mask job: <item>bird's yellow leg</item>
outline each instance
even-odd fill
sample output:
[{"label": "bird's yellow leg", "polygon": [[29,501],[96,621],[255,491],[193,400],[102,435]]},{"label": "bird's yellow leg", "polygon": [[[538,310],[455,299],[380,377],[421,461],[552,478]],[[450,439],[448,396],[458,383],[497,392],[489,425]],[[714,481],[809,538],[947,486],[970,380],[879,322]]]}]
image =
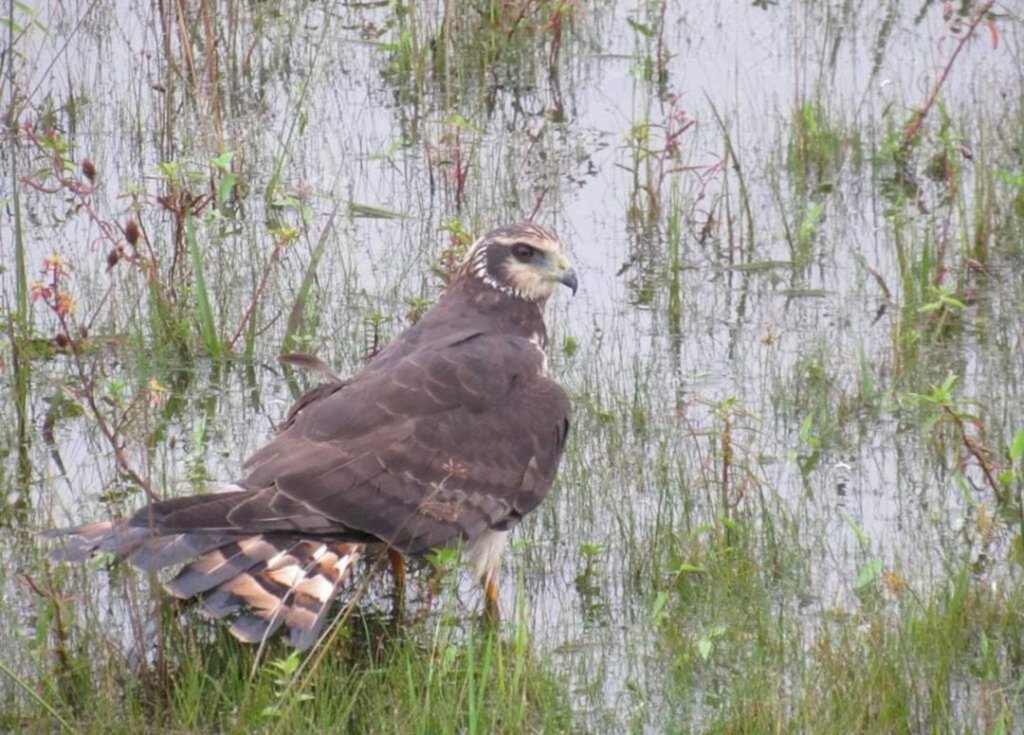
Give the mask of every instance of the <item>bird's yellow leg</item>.
[{"label": "bird's yellow leg", "polygon": [[488,619],[496,622],[500,618],[498,574],[495,574],[487,579],[485,586],[485,615]]}]

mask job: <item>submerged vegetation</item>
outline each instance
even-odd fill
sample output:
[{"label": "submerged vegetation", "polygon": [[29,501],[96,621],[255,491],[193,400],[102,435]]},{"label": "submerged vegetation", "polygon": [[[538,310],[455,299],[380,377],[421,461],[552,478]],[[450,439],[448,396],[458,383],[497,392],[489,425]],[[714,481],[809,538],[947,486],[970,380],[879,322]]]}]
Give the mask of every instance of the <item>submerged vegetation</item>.
[{"label": "submerged vegetation", "polygon": [[[262,4],[202,0],[187,12],[166,4],[130,10],[10,3],[4,11],[0,200],[0,416],[0,730],[39,732],[235,731],[240,732],[1019,732],[1024,725],[1024,148],[1024,18],[1011,2],[886,4],[880,9],[849,1],[709,4],[558,2]],[[574,249],[583,289],[573,303],[555,303],[549,365],[573,396],[574,428],[555,492],[516,532],[505,563],[501,626],[482,625],[477,589],[459,573],[457,553],[439,555],[414,574],[405,607],[393,612],[385,574],[368,564],[325,645],[300,656],[278,642],[252,650],[159,594],[155,581],[97,558],[87,569],[51,565],[40,529],[128,513],[150,498],[200,491],[232,475],[317,374],[277,362],[278,353],[313,353],[344,376],[427,309],[472,238],[494,223],[524,218],[550,223]]]}]

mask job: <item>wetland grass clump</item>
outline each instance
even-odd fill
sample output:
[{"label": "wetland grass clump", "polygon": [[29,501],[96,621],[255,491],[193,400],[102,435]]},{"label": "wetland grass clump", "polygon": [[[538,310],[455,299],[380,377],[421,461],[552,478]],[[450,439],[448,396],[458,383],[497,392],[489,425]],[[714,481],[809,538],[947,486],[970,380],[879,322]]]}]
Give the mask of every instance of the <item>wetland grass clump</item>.
[{"label": "wetland grass clump", "polygon": [[769,705],[772,691],[783,703],[781,673],[800,661],[794,643],[802,621],[792,602],[805,587],[807,569],[800,559],[806,555],[795,535],[790,535],[796,528],[768,530],[748,510],[736,510],[730,518],[721,518],[681,535],[669,547],[664,565],[672,574],[655,603],[655,620],[671,661],[670,695],[684,721],[697,722],[744,709],[738,705],[754,695]]},{"label": "wetland grass clump", "polygon": [[[556,99],[552,112],[557,122],[565,119],[561,108],[560,73],[563,47],[576,33],[577,17],[582,10],[577,2],[546,0],[538,2],[485,2],[478,6],[445,0],[433,15],[414,3],[397,2],[378,33],[390,35],[380,48],[387,55],[381,75],[393,88],[397,100],[404,106],[440,105],[449,110],[477,108],[482,104],[487,115],[494,111],[500,90],[508,90],[517,96],[543,83],[550,85]],[[410,133],[418,132],[419,120],[408,119]]]},{"label": "wetland grass clump", "polygon": [[[833,627],[826,622],[812,648],[808,672],[817,683],[795,713],[795,721],[812,731],[854,731],[868,733],[939,731],[1011,732],[1019,712],[1019,701],[1024,688],[1015,670],[1019,667],[1024,620],[1017,612],[1022,601],[1019,584],[994,584],[967,568],[952,570],[946,581],[921,596],[907,589],[900,592],[895,610],[888,604],[876,612],[855,615],[856,627]],[[964,717],[970,711],[973,728]]]},{"label": "wetland grass clump", "polygon": [[[124,220],[105,209],[107,193],[101,172],[80,170],[71,156],[68,142],[54,129],[42,131],[27,123],[21,130],[23,142],[35,152],[37,166],[32,174],[21,177],[21,183],[35,198],[66,197],[72,202],[67,224],[77,215],[85,219],[93,237],[92,250],[101,262],[71,261],[60,252],[47,256],[47,262],[62,260],[64,275],[104,273],[107,281],[105,293],[93,302],[57,304],[60,299],[71,299],[70,289],[56,289],[52,300],[45,297],[54,284],[40,283],[33,295],[59,317],[55,339],[59,347],[74,351],[80,339],[91,338],[136,345],[141,354],[181,359],[200,354],[219,359],[230,345],[223,336],[225,325],[215,312],[216,303],[206,280],[211,261],[221,258],[214,219],[221,221],[236,178],[221,164],[210,177],[177,164],[163,163],[160,167],[165,193],[151,196],[138,189],[131,194],[130,214]],[[168,223],[167,231],[145,227],[146,220]],[[52,268],[42,275],[53,276]]]},{"label": "wetland grass clump", "polygon": [[854,158],[859,160],[859,137],[854,133],[843,134],[839,128],[831,123],[827,114],[820,102],[804,101],[797,105],[789,127],[791,138],[788,146],[787,165],[795,191],[806,195],[827,194],[834,190],[848,153],[848,147],[853,147]]},{"label": "wetland grass clump", "polygon": [[831,195],[837,190],[846,160],[851,151],[855,160],[859,160],[859,137],[855,131],[845,131],[831,122],[823,104],[817,101],[802,101],[797,107],[789,126],[790,136],[787,147],[786,167],[790,183],[791,196],[784,196],[778,183],[773,187],[777,204],[782,212],[781,216],[785,237],[790,249],[790,260],[796,270],[801,271],[813,261],[815,249],[826,215]]},{"label": "wetland grass clump", "polygon": [[948,366],[943,359],[949,347],[964,339],[978,293],[990,275],[986,269],[998,224],[996,169],[988,162],[992,156],[994,120],[969,120],[952,117],[941,94],[954,74],[963,49],[973,37],[987,27],[993,39],[999,38],[996,24],[989,15],[993,2],[963,8],[962,15],[950,25],[955,43],[925,99],[906,120],[891,120],[876,153],[876,176],[898,268],[902,311],[895,323],[897,371],[906,376],[926,374],[931,381],[941,376],[928,368],[938,364],[940,372]]},{"label": "wetland grass clump", "polygon": [[[731,524],[728,544],[709,528],[683,538],[674,551],[675,574],[655,610],[659,632],[672,657],[671,697],[688,722],[703,722],[702,731],[721,733],[832,732],[882,733],[962,730],[968,711],[976,721],[977,732],[1010,732],[1020,714],[1019,703],[1024,687],[1018,672],[1024,656],[1024,620],[1019,572],[997,582],[967,563],[959,565],[937,584],[908,582],[896,569],[885,569],[868,580],[852,600],[842,604],[820,604],[807,587],[807,570],[800,561],[808,556],[791,530],[774,535],[779,545],[774,556],[765,557],[757,526],[741,519]],[[803,597],[807,608],[792,604]]]},{"label": "wetland grass clump", "polygon": [[[246,732],[371,732],[564,733],[571,727],[567,693],[547,662],[533,652],[526,611],[521,604],[502,630],[456,609],[439,610],[424,618],[400,623],[370,607],[362,612],[345,609],[327,641],[303,655],[274,640],[264,649],[237,643],[224,630],[188,613],[183,619],[178,605],[161,603],[155,617],[137,631],[150,642],[137,646],[109,637],[100,610],[87,626],[63,618],[64,603],[53,597],[55,614],[40,618],[35,684],[12,688],[11,703],[20,703],[0,715],[0,728],[45,733],[58,726],[73,732],[138,732],[167,727],[189,731]],[[58,624],[63,625],[64,643],[46,645]]]}]

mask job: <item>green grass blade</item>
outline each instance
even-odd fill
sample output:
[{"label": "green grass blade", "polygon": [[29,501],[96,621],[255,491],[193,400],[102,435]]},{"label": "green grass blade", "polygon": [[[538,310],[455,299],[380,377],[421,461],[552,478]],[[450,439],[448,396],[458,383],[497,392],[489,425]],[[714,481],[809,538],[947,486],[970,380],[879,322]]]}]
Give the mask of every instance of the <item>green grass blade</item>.
[{"label": "green grass blade", "polygon": [[78,731],[60,715],[54,707],[41,697],[38,693],[13,671],[0,659],[0,671],[8,675],[15,683],[20,688],[41,706],[50,715],[60,724],[65,731],[74,733]]},{"label": "green grass blade", "polygon": [[192,266],[200,331],[203,343],[209,356],[218,359],[221,355],[221,345],[217,335],[204,274],[204,265],[195,230],[193,218],[187,217],[185,221],[185,234]]},{"label": "green grass blade", "polygon": [[394,210],[354,201],[349,201],[349,212],[351,216],[374,219],[409,219],[410,215]]},{"label": "green grass blade", "polygon": [[285,333],[282,343],[281,353],[289,353],[296,350],[296,336],[303,326],[308,300],[315,281],[317,270],[325,252],[332,232],[336,217],[342,205],[337,202],[321,233],[305,272],[289,314]]}]

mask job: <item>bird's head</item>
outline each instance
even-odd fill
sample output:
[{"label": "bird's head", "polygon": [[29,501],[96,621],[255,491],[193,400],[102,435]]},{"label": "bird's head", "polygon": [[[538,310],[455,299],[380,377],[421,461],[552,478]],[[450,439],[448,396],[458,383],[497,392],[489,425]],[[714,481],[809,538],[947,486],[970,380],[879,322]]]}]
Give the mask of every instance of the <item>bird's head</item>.
[{"label": "bird's head", "polygon": [[543,304],[560,285],[565,285],[575,293],[577,289],[577,279],[565,247],[551,230],[531,222],[519,222],[492,230],[476,241],[466,255],[462,271],[467,277],[475,277],[487,285],[511,297]]}]

